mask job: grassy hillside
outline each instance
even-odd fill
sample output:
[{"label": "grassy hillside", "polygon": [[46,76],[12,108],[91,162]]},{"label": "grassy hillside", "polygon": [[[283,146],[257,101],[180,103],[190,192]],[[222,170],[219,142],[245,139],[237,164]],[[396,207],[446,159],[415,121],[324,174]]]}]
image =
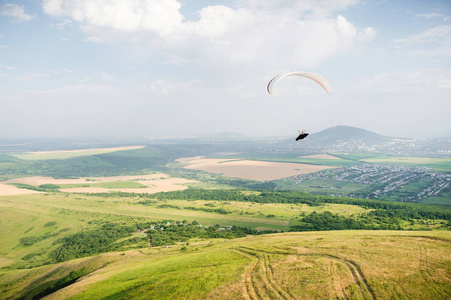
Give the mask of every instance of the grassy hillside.
[{"label": "grassy hillside", "polygon": [[209,299],[330,299],[335,298],[358,299],[449,299],[451,295],[451,234],[447,232],[342,231],[329,232],[289,233],[255,236],[232,240],[211,240],[193,241],[186,245],[150,248],[106,254],[28,270],[18,270],[0,271],[0,297],[11,299],[32,299],[48,295],[46,299]]},{"label": "grassy hillside", "polygon": [[[390,203],[382,201],[324,197],[289,191],[283,192],[269,192],[226,190],[210,190],[190,189],[182,192],[160,193],[152,195],[123,193],[90,195],[62,193],[49,193],[0,197],[0,230],[2,234],[0,246],[0,266],[12,269],[35,267],[73,258],[116,250],[122,250],[140,247],[149,243],[149,237],[136,229],[150,229],[149,222],[176,221],[197,222],[203,226],[218,225],[222,227],[235,226],[260,231],[296,231],[360,229],[449,230],[451,211],[445,207],[420,205],[401,203]],[[69,251],[68,245],[79,244],[77,252]],[[174,237],[166,237],[170,244],[177,240],[177,232]],[[67,253],[54,253],[63,247]],[[80,244],[79,239],[90,238],[86,242]],[[105,241],[104,236],[112,237]],[[82,248],[91,245],[86,249]]]}]

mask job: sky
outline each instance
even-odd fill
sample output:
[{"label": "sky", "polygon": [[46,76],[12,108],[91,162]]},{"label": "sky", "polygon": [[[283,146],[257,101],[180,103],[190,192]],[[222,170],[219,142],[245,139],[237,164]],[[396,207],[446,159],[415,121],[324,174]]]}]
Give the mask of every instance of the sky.
[{"label": "sky", "polygon": [[[299,129],[314,133],[338,125],[352,126],[395,137],[451,137],[451,0],[197,0],[0,0],[0,139],[97,137],[110,138],[149,138],[198,136],[234,132],[250,136],[296,136]],[[301,77],[288,77],[278,83],[273,96],[267,93],[266,86],[273,77],[287,71],[300,71],[317,73],[326,78],[331,86],[331,94],[327,94],[315,81]]]}]

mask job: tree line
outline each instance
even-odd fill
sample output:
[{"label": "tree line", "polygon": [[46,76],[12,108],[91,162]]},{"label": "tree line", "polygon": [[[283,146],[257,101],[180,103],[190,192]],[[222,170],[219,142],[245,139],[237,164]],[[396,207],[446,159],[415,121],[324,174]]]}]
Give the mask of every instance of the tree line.
[{"label": "tree line", "polygon": [[230,190],[226,189],[212,190],[191,188],[181,191],[165,192],[147,195],[146,198],[161,200],[170,200],[174,199],[185,200],[202,200],[225,201],[234,201],[264,203],[306,204],[312,206],[318,206],[326,204],[337,204],[354,205],[369,209],[375,209],[374,215],[381,216],[397,217],[404,219],[442,219],[451,221],[451,208],[445,206],[398,202],[378,200],[314,195],[299,191],[274,191],[262,190],[257,192],[245,193],[241,190]]}]

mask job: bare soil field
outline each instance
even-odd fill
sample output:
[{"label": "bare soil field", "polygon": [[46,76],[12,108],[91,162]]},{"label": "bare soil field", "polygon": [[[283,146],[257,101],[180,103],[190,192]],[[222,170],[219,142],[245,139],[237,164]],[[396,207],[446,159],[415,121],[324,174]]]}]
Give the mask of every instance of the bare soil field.
[{"label": "bare soil field", "polygon": [[301,156],[298,158],[306,158],[323,159],[339,160],[343,159],[332,155],[326,154],[316,154],[314,155]]},{"label": "bare soil field", "polygon": [[18,188],[14,186],[5,184],[0,184],[0,196],[14,195],[29,194],[41,193],[42,192],[25,189]]},{"label": "bare soil field", "polygon": [[51,151],[42,151],[32,152],[28,152],[26,153],[39,154],[60,153],[76,153],[88,151],[109,151],[107,152],[113,151],[134,150],[143,148],[146,146],[120,146],[122,147],[102,148],[95,148],[85,149],[71,150]]},{"label": "bare soil field", "polygon": [[325,169],[334,168],[329,166],[310,165],[306,164],[290,163],[265,162],[261,161],[238,160],[230,159],[214,159],[194,157],[195,158],[184,158],[178,161],[189,164],[189,165],[184,168],[191,169],[200,170],[217,174],[221,174],[225,176],[261,181],[274,180],[296,175],[317,172]]},{"label": "bare soil field", "polygon": [[165,174],[159,173],[157,174],[143,175],[123,176],[101,177],[82,177],[74,179],[57,179],[50,177],[43,177],[39,176],[18,178],[13,179],[3,182],[6,183],[20,183],[32,185],[37,186],[44,184],[57,184],[55,185],[64,184],[77,184],[91,182],[101,182],[124,181],[138,181],[155,180],[169,177]]},{"label": "bare soil field", "polygon": [[29,160],[34,160],[57,159],[64,159],[81,156],[86,156],[100,154],[115,152],[117,151],[134,150],[140,149],[146,146],[126,146],[107,148],[96,148],[86,149],[72,150],[50,151],[28,152],[19,154],[11,155],[20,159]]},{"label": "bare soil field", "polygon": [[[182,178],[168,178],[168,175],[161,173],[156,174],[127,176],[101,177],[95,177],[71,179],[55,179],[51,177],[42,177],[38,176],[32,177],[17,178],[2,182],[5,183],[19,183],[37,186],[44,184],[54,184],[58,185],[69,184],[80,184],[87,183],[110,182],[133,181],[149,186],[145,188],[117,188],[89,187],[81,187],[60,189],[60,191],[66,192],[83,193],[100,193],[114,191],[118,191],[134,193],[152,193],[173,191],[186,189],[189,188],[183,184],[194,183],[195,181]],[[38,193],[40,192],[19,188],[5,184],[0,184],[0,195],[14,195],[23,194]]]}]

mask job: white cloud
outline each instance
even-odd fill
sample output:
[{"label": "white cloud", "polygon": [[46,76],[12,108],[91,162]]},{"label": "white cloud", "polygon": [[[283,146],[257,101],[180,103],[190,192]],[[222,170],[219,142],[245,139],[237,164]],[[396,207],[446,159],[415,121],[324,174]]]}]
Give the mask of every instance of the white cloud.
[{"label": "white cloud", "polygon": [[246,0],[235,2],[235,6],[214,5],[205,7],[198,12],[200,18],[196,21],[184,21],[184,16],[180,14],[181,3],[175,0],[135,0],[131,1],[109,0],[46,0],[43,4],[44,13],[54,16],[68,17],[80,23],[83,31],[87,34],[86,41],[92,42],[113,43],[126,45],[129,52],[131,46],[140,51],[161,55],[168,58],[161,60],[183,63],[195,62],[197,64],[207,66],[215,62],[222,64],[271,64],[298,67],[312,67],[339,52],[346,51],[361,42],[367,41],[374,36],[375,30],[371,28],[359,29],[344,17],[334,15],[337,11],[356,4],[358,0],[340,1],[317,1],[309,0],[297,2],[283,0],[273,1],[262,1]]},{"label": "white cloud", "polygon": [[109,27],[118,30],[130,31],[147,30],[155,31],[162,35],[168,34],[174,31],[181,24],[183,17],[179,12],[180,3],[174,0],[132,0],[128,1],[116,0],[98,0],[94,1],[90,0],[45,0],[43,4],[44,13],[54,16],[67,16],[81,23],[92,26],[105,27]]},{"label": "white cloud", "polygon": [[444,95],[449,93],[451,90],[451,71],[446,69],[428,69],[412,72],[402,71],[375,75],[374,77],[359,84],[357,84],[356,89],[367,92],[378,93],[392,93],[415,94],[428,94],[430,95],[440,93]]},{"label": "white cloud", "polygon": [[424,14],[416,14],[415,17],[422,18],[432,19],[435,18],[440,18],[444,20],[445,21],[449,20],[449,17],[445,15],[438,13],[426,13]]},{"label": "white cloud", "polygon": [[143,86],[137,89],[143,93],[147,93],[150,97],[150,95],[154,98],[164,98],[168,99],[173,98],[182,97],[188,93],[191,94],[195,93],[195,90],[199,88],[203,84],[199,81],[195,81],[195,80],[183,82],[171,82],[164,80],[153,80],[149,85]]},{"label": "white cloud", "polygon": [[35,17],[25,13],[24,8],[25,7],[21,6],[14,4],[13,4],[8,3],[1,6],[0,7],[0,15],[12,18],[13,19],[12,23],[21,22],[26,22],[31,20]]},{"label": "white cloud", "polygon": [[102,39],[98,37],[94,36],[89,36],[84,39],[84,40],[88,42],[97,43],[101,43],[102,41]]},{"label": "white cloud", "polygon": [[102,79],[106,82],[113,82],[117,80],[117,78],[116,77],[109,74],[104,73],[104,74],[101,75]]},{"label": "white cloud", "polygon": [[406,38],[402,39],[395,39],[394,41],[397,43],[406,44],[410,45],[427,43],[440,42],[450,42],[451,38],[451,23],[446,25],[439,25],[435,27],[429,29],[418,34],[412,35]]},{"label": "white cloud", "polygon": [[200,36],[211,37],[220,36],[240,27],[247,23],[246,20],[252,19],[252,15],[244,9],[235,9],[221,5],[217,5],[215,6],[210,6],[203,8],[200,12],[200,20],[196,22],[187,22],[184,26],[183,30],[193,33]]},{"label": "white cloud", "polygon": [[59,70],[53,70],[52,73],[57,74],[70,73],[71,71],[72,70],[65,68],[63,68]]},{"label": "white cloud", "polygon": [[394,39],[395,44],[404,47],[412,47],[411,53],[418,55],[425,55],[433,57],[437,57],[439,56],[446,57],[451,56],[451,24],[446,24],[442,25],[439,25],[429,29],[417,34],[401,39]]},{"label": "white cloud", "polygon": [[[7,79],[11,79],[20,82],[26,82],[30,83],[35,82],[41,82],[51,77],[49,74],[39,73],[32,73],[18,74],[20,75],[9,73],[0,73],[0,77],[6,78]],[[14,70],[16,68],[10,67],[5,67],[5,68],[10,70]]]},{"label": "white cloud", "polygon": [[64,20],[56,25],[56,28],[60,30],[63,30],[66,26],[70,26],[72,25],[72,21],[67,19]]}]

